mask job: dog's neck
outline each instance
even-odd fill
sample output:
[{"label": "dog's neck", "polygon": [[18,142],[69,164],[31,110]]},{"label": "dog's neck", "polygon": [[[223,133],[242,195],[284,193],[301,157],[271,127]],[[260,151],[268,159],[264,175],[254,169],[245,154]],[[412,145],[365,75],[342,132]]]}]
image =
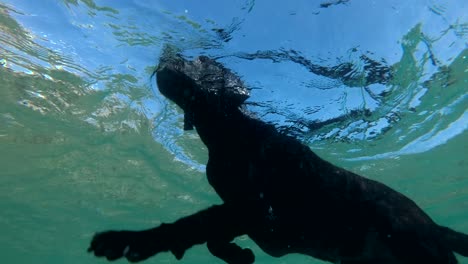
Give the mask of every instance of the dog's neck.
[{"label": "dog's neck", "polygon": [[[191,111],[194,128],[195,127],[201,139],[208,149],[211,154],[225,153],[227,149],[231,149],[233,154],[235,151],[243,152],[247,149],[251,149],[255,145],[259,144],[268,137],[277,133],[274,126],[263,122],[250,116],[238,107],[226,109],[221,109],[212,105],[208,104],[208,106],[199,106]],[[257,132],[262,131],[262,133],[253,133],[253,130]],[[259,139],[257,135],[263,135]]]},{"label": "dog's neck", "polygon": [[217,148],[221,148],[230,143],[234,137],[238,137],[244,134],[245,127],[241,127],[246,123],[244,121],[248,119],[238,108],[222,109],[215,106],[199,106],[194,109],[192,109],[190,114],[193,123],[202,141],[208,148],[211,152]]}]

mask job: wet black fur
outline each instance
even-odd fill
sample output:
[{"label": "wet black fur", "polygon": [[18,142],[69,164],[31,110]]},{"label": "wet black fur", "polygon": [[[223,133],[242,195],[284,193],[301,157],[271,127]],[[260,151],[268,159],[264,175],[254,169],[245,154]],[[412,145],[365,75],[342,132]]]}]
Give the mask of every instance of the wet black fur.
[{"label": "wet black fur", "polygon": [[330,262],[347,264],[354,263],[419,263],[446,264],[457,263],[453,251],[468,257],[468,236],[437,224],[410,199],[383,184],[363,177],[334,165],[320,158],[298,140],[280,133],[272,126],[249,116],[240,106],[248,96],[248,92],[239,79],[220,64],[203,56],[191,62],[167,51],[163,56],[157,72],[157,82],[161,93],[181,107],[185,113],[185,129],[194,127],[209,151],[209,159],[206,172],[209,182],[224,202],[174,222],[143,231],[109,231],[96,234],[91,243],[89,251],[112,260],[124,257],[131,261],[141,261],[163,251],[171,251],[178,260],[183,257],[185,251],[194,245],[206,243],[211,253],[229,263],[244,264],[253,263],[255,258],[251,249],[243,249],[231,241],[236,237],[247,234],[263,250],[272,256],[279,257],[289,253],[299,253]]}]

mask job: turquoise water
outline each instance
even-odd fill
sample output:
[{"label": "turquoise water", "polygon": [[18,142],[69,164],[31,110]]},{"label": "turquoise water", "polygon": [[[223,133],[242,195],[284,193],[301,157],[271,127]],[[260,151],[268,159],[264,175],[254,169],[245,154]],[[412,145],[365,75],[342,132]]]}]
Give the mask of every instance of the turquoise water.
[{"label": "turquoise water", "polygon": [[[203,171],[208,153],[194,132],[183,132],[180,111],[158,94],[150,77],[163,43],[169,42],[181,48],[187,55],[206,54],[221,57],[221,61],[237,71],[253,89],[249,107],[260,118],[273,122],[281,128],[287,127],[324,158],[358,173],[383,182],[411,197],[439,223],[468,233],[468,95],[468,16],[468,4],[464,1],[431,2],[425,1],[404,2],[398,1],[369,5],[353,1],[328,1],[329,6],[302,0],[294,4],[260,1],[206,2],[203,6],[179,1],[66,1],[0,1],[0,257],[3,263],[105,263],[85,252],[93,232],[108,229],[143,229],[174,220],[220,201],[206,181]],[[322,263],[307,257],[293,254],[277,260],[264,254],[248,238],[240,237],[239,243],[254,249],[258,263]],[[388,66],[393,74],[390,80],[377,82],[367,78],[363,54]],[[333,66],[344,62],[353,63],[352,78],[321,75],[310,65]],[[188,252],[181,263],[222,263],[209,254],[205,247],[199,245]],[[145,263],[177,263],[171,254],[160,254]],[[299,60],[292,49],[310,62]],[[468,263],[468,259],[459,257],[461,263]]]}]

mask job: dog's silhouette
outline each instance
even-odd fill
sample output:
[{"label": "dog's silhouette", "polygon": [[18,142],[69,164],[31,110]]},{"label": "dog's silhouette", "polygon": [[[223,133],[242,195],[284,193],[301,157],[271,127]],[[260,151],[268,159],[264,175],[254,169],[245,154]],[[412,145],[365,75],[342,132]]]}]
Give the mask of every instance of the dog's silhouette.
[{"label": "dog's silhouette", "polygon": [[345,264],[358,263],[364,264],[409,263],[457,264],[453,251],[468,257],[468,236],[437,224],[410,199],[383,184],[363,177],[333,165],[317,156],[306,146],[294,138],[279,132],[272,126],[252,117],[241,105],[249,96],[249,92],[238,77],[219,63],[203,55],[190,61],[166,48],[156,72],[158,88],[162,94],[175,103],[184,111],[184,129],[195,128],[209,151],[209,159],[206,169],[208,181],[222,199],[224,204],[213,206],[172,223],[164,224],[152,229],[141,231],[108,231],[95,234],[88,250],[98,256],[113,260],[124,257],[133,262],[144,260],[160,252],[171,251],[178,260],[182,258],[186,250],[195,245],[206,243],[210,252],[228,263],[243,264],[253,263],[255,258],[251,249],[243,249],[231,241],[238,236],[247,235],[263,250],[271,256],[279,257],[291,253],[305,254],[326,261]]}]

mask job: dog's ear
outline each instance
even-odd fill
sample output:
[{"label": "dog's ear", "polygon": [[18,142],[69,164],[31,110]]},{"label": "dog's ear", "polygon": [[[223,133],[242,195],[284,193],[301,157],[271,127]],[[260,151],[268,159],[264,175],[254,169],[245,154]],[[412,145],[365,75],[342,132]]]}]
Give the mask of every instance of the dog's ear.
[{"label": "dog's ear", "polygon": [[239,77],[230,70],[226,68],[220,63],[212,59],[205,56],[198,57],[191,63],[194,69],[192,77],[196,82],[198,86],[198,91],[210,98],[211,104],[216,102],[226,107],[232,106],[237,107],[244,103],[250,96],[250,92]]},{"label": "dog's ear", "polygon": [[239,77],[227,69],[224,69],[224,78],[225,88],[223,89],[224,95],[223,97],[229,102],[235,106],[239,106],[245,102],[250,96],[250,91],[246,88],[244,84]]}]

